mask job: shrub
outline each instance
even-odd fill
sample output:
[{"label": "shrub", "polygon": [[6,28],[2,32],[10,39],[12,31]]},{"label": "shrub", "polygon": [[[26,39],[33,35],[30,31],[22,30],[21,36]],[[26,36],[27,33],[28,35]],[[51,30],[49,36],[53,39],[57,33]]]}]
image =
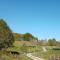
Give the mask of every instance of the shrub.
[{"label": "shrub", "polygon": [[6,23],[3,19],[0,19],[0,49],[5,48],[11,47],[13,45],[14,39],[12,32]]}]

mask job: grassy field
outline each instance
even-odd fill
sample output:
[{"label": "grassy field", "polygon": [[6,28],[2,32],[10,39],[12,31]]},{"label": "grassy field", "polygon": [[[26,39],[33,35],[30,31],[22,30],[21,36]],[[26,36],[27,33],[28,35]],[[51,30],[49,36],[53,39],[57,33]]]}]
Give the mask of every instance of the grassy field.
[{"label": "grassy field", "polygon": [[10,55],[8,55],[4,53],[0,52],[0,60],[33,60],[31,59],[25,55],[21,54],[19,56],[13,55],[8,54]]},{"label": "grassy field", "polygon": [[[38,46],[32,42],[28,42],[28,41],[16,41],[14,42],[14,47],[8,48],[7,51],[16,51],[20,53],[21,54],[16,56],[15,55],[8,54],[8,55],[6,53],[0,52],[0,58],[1,60],[32,60],[32,59],[26,56],[26,53],[34,53],[34,52],[41,51],[41,47],[40,46]],[[25,54],[24,54],[25,53]]]},{"label": "grassy field", "polygon": [[[0,52],[0,60],[33,60],[26,56],[26,53],[31,53],[35,56],[43,58],[47,60],[55,60],[50,58],[52,57],[53,59],[54,56],[57,57],[59,56],[60,58],[60,50],[56,50],[52,49],[57,47],[55,46],[51,46],[53,47],[49,46],[40,46],[33,43],[33,45],[31,42],[25,41],[15,41],[14,43],[14,47],[9,48],[6,50],[11,51],[16,51],[20,53],[20,55],[15,56],[17,55],[9,55],[11,54],[8,55],[2,52]],[[48,50],[45,52],[44,53],[42,47],[43,47],[44,47]]]},{"label": "grassy field", "polygon": [[[14,51],[14,50],[19,52],[23,52],[23,50],[26,50],[26,52],[32,52],[41,51],[42,50],[41,47],[35,44],[36,45],[32,45],[35,43],[31,44],[33,43],[26,41],[15,41],[14,46],[13,48],[8,48],[8,50],[10,50]],[[27,45],[28,45],[28,46],[27,47]]]},{"label": "grassy field", "polygon": [[[24,42],[20,41],[22,42],[17,41],[14,43],[15,47],[11,50],[16,50],[20,52],[24,52],[20,50],[25,50],[26,53],[34,53],[32,54],[38,57],[45,58],[43,59],[50,60],[48,59],[52,60],[51,57],[56,56],[56,57],[60,56],[60,50],[54,50],[52,49],[57,47],[55,46],[43,46],[35,45],[35,46],[31,44],[31,42],[24,41],[26,42]],[[43,51],[42,48],[43,47],[45,47],[47,50],[47,52],[41,52]],[[27,46],[23,46],[24,43],[25,45],[25,43],[29,45]],[[28,46],[31,45],[33,46]]]},{"label": "grassy field", "polygon": [[[18,60],[33,60],[31,59],[25,55],[23,54],[26,53],[24,54],[29,53],[33,53],[39,51],[40,52],[42,50],[41,47],[31,42],[25,41],[15,41],[14,43],[14,47],[13,48],[9,48],[6,50],[11,51],[16,51],[20,53],[20,55],[16,57],[12,56],[13,57],[9,59],[11,60],[12,59],[17,59],[18,57]],[[9,57],[9,56],[8,55],[8,57]]]},{"label": "grassy field", "polygon": [[[56,60],[54,59],[58,60],[59,59],[60,60],[60,50],[54,50],[53,47],[52,45],[52,47],[48,48],[50,47],[47,48],[47,52],[40,52],[42,51],[33,53],[33,55],[38,56],[36,57],[41,57],[47,60]],[[54,46],[54,48],[55,48],[55,47]]]},{"label": "grassy field", "polygon": [[[27,54],[23,54],[26,52],[24,50],[24,53],[22,49],[27,50],[25,48],[27,47],[24,47],[22,43],[19,41],[15,41],[14,43],[14,47],[8,48],[7,51],[16,51],[20,53],[20,55],[14,55],[5,53],[5,51],[0,51],[0,60],[33,60],[31,59],[30,58],[25,55]],[[33,50],[33,49],[32,48],[32,50]]]}]

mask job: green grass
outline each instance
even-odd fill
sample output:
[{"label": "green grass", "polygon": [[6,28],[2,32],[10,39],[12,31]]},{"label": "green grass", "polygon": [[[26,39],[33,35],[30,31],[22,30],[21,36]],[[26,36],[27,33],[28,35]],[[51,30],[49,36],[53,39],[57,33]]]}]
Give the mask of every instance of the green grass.
[{"label": "green grass", "polygon": [[22,60],[33,60],[25,55],[21,55],[20,58]]},{"label": "green grass", "polygon": [[[33,60],[31,59],[24,54],[25,53],[34,53],[32,54],[38,57],[45,58],[43,59],[49,60],[50,56],[57,55],[55,56],[60,56],[60,50],[54,50],[52,49],[57,47],[55,46],[50,47],[52,46],[41,46],[37,45],[33,46],[26,46],[22,43],[24,42],[16,41],[15,40],[14,47],[9,48],[6,50],[12,51],[16,51],[20,53],[20,55],[18,56],[8,55],[0,53],[0,59],[3,60],[18,60],[16,59],[21,60]],[[43,51],[42,48],[43,47],[45,47],[47,50],[47,52],[41,52]],[[2,57],[3,55],[3,59]]]},{"label": "green grass", "polygon": [[0,60],[33,60],[31,59],[25,55],[22,54],[18,55],[14,55],[8,54],[8,55],[5,53],[0,51]]},{"label": "green grass", "polygon": [[51,58],[49,57],[55,56],[56,57],[60,56],[60,50],[55,50],[51,49],[54,47],[50,47],[50,49],[47,49],[47,52],[40,52],[42,51],[38,52],[36,52],[32,54],[38,57],[45,58],[43,59],[49,60]]},{"label": "green grass", "polygon": [[15,41],[14,46],[13,48],[9,48],[6,50],[12,51],[16,51],[20,53],[20,56],[17,58],[20,58],[22,60],[33,60],[31,59],[25,55],[22,54],[25,53],[33,53],[39,51],[39,53],[42,49],[41,46],[36,45],[34,46],[23,46],[23,41],[22,43],[19,41]]},{"label": "green grass", "polygon": [[47,52],[41,52],[43,51],[42,48],[43,46],[42,46],[36,45],[34,47],[32,46],[26,46],[22,43],[24,42],[17,41],[14,43],[14,47],[13,48],[9,48],[8,50],[13,51],[17,51],[21,53],[23,53],[19,55],[21,56],[17,57],[20,58],[22,60],[29,60],[27,59],[31,60],[33,60],[29,58],[25,55],[22,55],[24,53],[34,53],[32,54],[38,57],[45,58],[43,59],[49,60],[50,56],[57,55],[55,56],[60,56],[60,50],[52,50],[52,49],[57,47],[55,46],[44,46],[46,48],[47,50]]},{"label": "green grass", "polygon": [[[7,49],[9,51],[16,51],[20,53],[20,55],[14,56],[16,55],[13,56],[12,54],[8,54],[8,55],[3,51],[2,53],[0,50],[0,60],[18,60],[16,59],[21,60],[32,60],[32,59],[26,56],[21,48],[23,47],[23,46],[22,42],[20,45],[20,40],[19,42],[15,42],[14,45],[15,46]],[[25,46],[24,49],[26,48]],[[29,48],[28,46],[27,48]]]},{"label": "green grass", "polygon": [[[14,45],[15,46],[7,49],[9,51],[16,51],[20,53],[20,55],[21,56],[14,57],[13,56],[8,59],[12,60],[13,59],[14,60],[14,58],[16,59],[18,57],[19,59],[20,60],[33,60],[31,59],[25,55],[22,54],[27,53],[33,53],[39,51],[40,52],[42,50],[40,46],[37,45],[33,46],[23,46],[23,42],[17,41],[15,41]],[[8,55],[8,57],[9,57],[9,56]]]},{"label": "green grass", "polygon": [[8,48],[8,50],[13,51],[23,52],[24,49],[26,52],[33,52],[31,53],[35,52],[40,51],[42,50],[40,46],[37,45],[33,46],[22,46],[24,45],[23,42],[17,41],[14,43],[14,47],[12,48]]}]

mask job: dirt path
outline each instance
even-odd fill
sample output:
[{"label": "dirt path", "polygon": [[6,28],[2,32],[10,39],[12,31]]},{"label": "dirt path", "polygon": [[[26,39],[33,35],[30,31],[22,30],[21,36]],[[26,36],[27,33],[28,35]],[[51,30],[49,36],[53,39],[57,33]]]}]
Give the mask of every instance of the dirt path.
[{"label": "dirt path", "polygon": [[[28,53],[27,56],[34,60],[45,60],[45,59],[37,57],[32,55],[32,53]],[[43,51],[41,52],[47,52],[46,48],[44,47],[42,47]]]},{"label": "dirt path", "polygon": [[43,52],[47,52],[46,48],[44,47],[42,47],[43,51]]},{"label": "dirt path", "polygon": [[32,55],[32,53],[28,53],[27,56],[34,60],[45,60],[45,59],[37,57]]}]

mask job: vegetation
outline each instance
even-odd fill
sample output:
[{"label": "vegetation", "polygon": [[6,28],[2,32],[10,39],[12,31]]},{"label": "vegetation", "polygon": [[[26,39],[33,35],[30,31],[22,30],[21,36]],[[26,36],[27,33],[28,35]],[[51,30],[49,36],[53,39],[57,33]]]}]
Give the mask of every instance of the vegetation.
[{"label": "vegetation", "polygon": [[37,40],[38,42],[38,38],[33,36],[33,35],[29,33],[21,34],[17,33],[13,33],[15,41],[26,41]]},{"label": "vegetation", "polygon": [[15,33],[13,33],[14,39],[15,41],[19,41],[23,40],[23,34]]},{"label": "vegetation", "polygon": [[21,54],[19,55],[15,55],[7,54],[3,52],[0,51],[0,60],[33,60],[31,59],[25,55]]},{"label": "vegetation", "polygon": [[14,39],[12,32],[9,27],[3,19],[0,19],[0,49],[10,47],[13,45]]},{"label": "vegetation", "polygon": [[52,38],[54,39],[49,39],[48,41],[48,45],[51,46],[56,46],[57,44],[56,39]]},{"label": "vegetation", "polygon": [[[10,28],[7,24],[3,19],[0,19],[0,59],[3,60],[33,60],[29,58],[25,55],[28,53],[33,53],[33,55],[44,58],[47,60],[54,60],[54,59],[50,57],[55,56],[59,56],[60,58],[60,43],[58,40],[57,42],[55,38],[51,39],[48,39],[48,41],[46,40],[38,40],[38,38],[29,33],[21,34],[17,33],[13,33]],[[10,53],[5,52],[7,51],[11,51],[9,52],[14,51],[19,53],[19,55],[14,55]],[[47,52],[43,52],[42,47],[45,47],[47,50]],[[4,49],[7,48],[6,51],[1,50]]]},{"label": "vegetation", "polygon": [[[45,60],[60,60],[59,56],[60,57],[60,50],[58,50],[59,48],[55,47],[55,46],[48,46],[49,47],[45,46],[46,49],[48,50],[46,52],[42,52],[42,50],[40,52],[38,51],[38,52],[33,53],[33,55],[38,57],[44,58]],[[42,48],[42,45],[41,48]],[[55,49],[52,49],[55,48]],[[44,46],[43,47],[44,47]]]},{"label": "vegetation", "polygon": [[29,33],[25,33],[23,36],[24,41],[36,40],[37,40],[37,38],[33,36],[33,35]]}]

